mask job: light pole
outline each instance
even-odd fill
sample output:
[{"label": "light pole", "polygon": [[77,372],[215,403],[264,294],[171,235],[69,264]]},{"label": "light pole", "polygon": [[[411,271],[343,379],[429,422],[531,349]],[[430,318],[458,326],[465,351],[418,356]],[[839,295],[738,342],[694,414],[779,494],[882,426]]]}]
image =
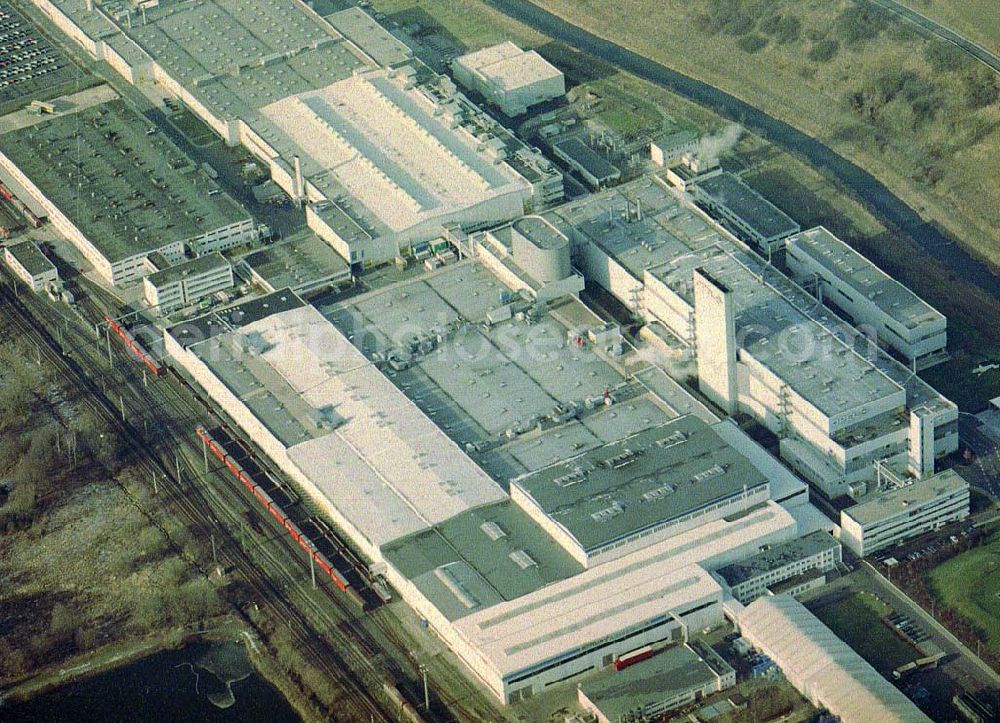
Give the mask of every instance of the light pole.
[{"label": "light pole", "polygon": [[424,709],[429,711],[429,694],[427,674],[427,666],[421,663],[419,669],[422,675],[423,681],[424,703]]}]

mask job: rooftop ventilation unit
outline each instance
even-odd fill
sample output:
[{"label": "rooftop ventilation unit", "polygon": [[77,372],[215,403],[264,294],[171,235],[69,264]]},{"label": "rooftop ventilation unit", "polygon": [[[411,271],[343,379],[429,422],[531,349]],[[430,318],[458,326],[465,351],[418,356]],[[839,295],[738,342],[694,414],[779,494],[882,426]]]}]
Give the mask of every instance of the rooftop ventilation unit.
[{"label": "rooftop ventilation unit", "polygon": [[620,453],[612,457],[605,460],[604,463],[608,468],[614,469],[618,469],[634,463],[637,458],[637,453],[627,448]]},{"label": "rooftop ventilation unit", "polygon": [[597,522],[605,522],[621,514],[624,510],[620,503],[616,501],[611,506],[593,513],[591,515],[592,519]]},{"label": "rooftop ventilation unit", "polygon": [[568,487],[583,481],[587,476],[585,471],[578,467],[571,473],[555,478],[552,482],[561,487]]},{"label": "rooftop ventilation unit", "polygon": [[507,536],[505,531],[496,523],[492,521],[488,521],[480,525],[481,530],[494,542],[502,538]]},{"label": "rooftop ventilation unit", "polygon": [[725,466],[716,464],[702,472],[698,473],[693,476],[693,481],[699,483],[721,475],[725,473]]},{"label": "rooftop ventilation unit", "polygon": [[668,484],[666,484],[658,488],[648,491],[642,495],[643,499],[648,502],[659,500],[675,491],[675,486]]},{"label": "rooftop ventilation unit", "polygon": [[537,567],[537,563],[524,549],[519,549],[510,553],[508,557],[523,570],[533,567]]}]

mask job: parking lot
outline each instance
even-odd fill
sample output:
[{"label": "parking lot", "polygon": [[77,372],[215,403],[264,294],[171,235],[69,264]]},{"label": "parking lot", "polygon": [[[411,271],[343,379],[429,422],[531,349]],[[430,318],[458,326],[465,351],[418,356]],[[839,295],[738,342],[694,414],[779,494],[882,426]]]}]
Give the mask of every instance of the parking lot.
[{"label": "parking lot", "polygon": [[30,23],[5,3],[0,2],[0,110],[9,111],[32,100],[46,100],[71,89],[69,85],[77,79],[79,72],[65,56],[44,39]]}]

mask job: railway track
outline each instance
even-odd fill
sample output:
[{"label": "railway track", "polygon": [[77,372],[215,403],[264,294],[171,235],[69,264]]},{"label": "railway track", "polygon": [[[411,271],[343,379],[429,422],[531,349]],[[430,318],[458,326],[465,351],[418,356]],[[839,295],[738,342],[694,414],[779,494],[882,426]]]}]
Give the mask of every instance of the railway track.
[{"label": "railway track", "polygon": [[[303,600],[313,615],[322,620],[327,634],[336,639],[339,649],[351,651],[348,655],[353,665],[362,672],[371,685],[381,685],[381,678],[391,677],[406,694],[409,700],[422,702],[423,690],[418,664],[410,655],[411,644],[398,631],[399,624],[391,614],[359,615],[353,604],[346,602],[343,593],[317,576],[326,595],[321,604],[311,599]],[[243,452],[272,477],[283,477],[255,447],[252,441],[242,437],[236,424],[224,416],[172,370],[145,388],[139,385],[137,370],[142,368],[141,363],[121,347],[115,347],[113,336],[111,349],[124,360],[125,367],[133,376],[132,382],[137,395],[155,389],[160,395],[160,405],[170,407],[174,412],[158,422],[158,427],[172,429],[173,446],[189,451],[185,476],[195,479],[211,478],[210,487],[222,486],[252,509],[259,505],[223,464],[210,454],[206,457],[212,466],[205,470],[203,466],[204,452],[193,430],[196,424],[204,424],[207,417],[214,424],[221,424]],[[448,694],[435,694],[431,712],[424,711],[424,716],[433,720],[450,721],[494,720],[502,717],[484,698],[481,691],[463,675],[456,675],[454,669],[439,660],[431,669],[436,678],[447,682]],[[303,568],[303,580],[309,575],[305,554],[285,531],[275,527],[276,532],[269,541],[281,545]],[[241,526],[245,521],[239,512],[228,505],[221,514],[231,522]],[[86,300],[89,319],[100,320],[108,310]],[[379,671],[373,671],[366,650],[386,650],[390,654],[379,657]],[[322,519],[310,517],[308,521],[328,530]],[[346,558],[360,564],[356,553],[350,551]],[[290,577],[285,584],[294,586],[300,579]],[[338,616],[328,615],[331,604]],[[273,522],[269,514],[260,518]],[[183,421],[179,426],[173,422],[178,418]],[[350,629],[341,625],[349,621]],[[89,293],[81,297],[89,300]]]},{"label": "railway track", "polygon": [[[223,544],[215,546],[219,563],[236,572],[255,594],[257,604],[265,607],[286,623],[296,636],[296,642],[312,664],[343,688],[350,700],[347,720],[396,720],[385,704],[371,693],[369,687],[378,670],[363,678],[356,671],[358,660],[350,661],[347,635],[331,641],[327,630],[319,630],[306,615],[288,600],[288,591],[299,584],[279,555],[269,553],[269,574],[264,574],[233,537],[232,530],[219,516],[219,510],[227,510],[226,504],[212,505],[204,491],[194,484],[197,474],[189,459],[176,457],[173,471],[162,456],[166,448],[181,442],[179,425],[170,423],[155,407],[148,408],[154,418],[154,433],[162,440],[158,450],[151,449],[140,435],[139,429],[122,416],[124,392],[117,401],[92,380],[105,377],[107,370],[97,365],[87,347],[97,350],[92,341],[85,341],[79,328],[65,323],[66,332],[58,341],[50,331],[67,321],[37,307],[34,312],[9,289],[11,277],[4,272],[6,284],[0,284],[0,302],[8,312],[7,317],[17,330],[38,340],[39,355],[70,382],[86,392],[85,402],[100,419],[120,431],[137,467],[145,474],[154,475],[162,482],[165,502],[206,536],[217,536]],[[168,399],[167,385],[158,382],[148,388],[157,388],[161,399]],[[135,394],[135,379],[123,379],[130,393]],[[191,560],[203,574],[210,574],[199,560]],[[336,623],[327,620],[329,629],[336,630]],[[198,450],[189,438],[185,446]],[[68,347],[76,353],[63,354],[63,349]],[[185,483],[184,472],[192,479],[190,484]],[[244,612],[236,610],[244,620],[249,621]]]}]

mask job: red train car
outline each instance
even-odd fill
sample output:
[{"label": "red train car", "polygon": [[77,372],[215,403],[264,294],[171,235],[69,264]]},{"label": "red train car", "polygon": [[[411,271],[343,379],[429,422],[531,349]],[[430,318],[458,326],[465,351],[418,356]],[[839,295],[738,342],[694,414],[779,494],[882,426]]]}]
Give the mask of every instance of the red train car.
[{"label": "red train car", "polygon": [[309,537],[296,525],[261,487],[225,449],[222,445],[218,444],[209,432],[199,425],[195,431],[198,436],[207,447],[252,494],[257,501],[270,513],[313,560],[324,574],[328,576],[340,590],[354,593],[354,597],[361,599],[348,582],[319,550]]},{"label": "red train car", "polygon": [[615,659],[614,664],[615,671],[620,671],[637,663],[653,657],[655,651],[648,645],[632,651]]},{"label": "red train car", "polygon": [[159,376],[164,370],[164,366],[147,353],[145,349],[133,336],[129,331],[119,324],[109,315],[105,315],[105,320],[108,325],[121,339],[125,345],[139,360],[143,362],[154,375]]}]

